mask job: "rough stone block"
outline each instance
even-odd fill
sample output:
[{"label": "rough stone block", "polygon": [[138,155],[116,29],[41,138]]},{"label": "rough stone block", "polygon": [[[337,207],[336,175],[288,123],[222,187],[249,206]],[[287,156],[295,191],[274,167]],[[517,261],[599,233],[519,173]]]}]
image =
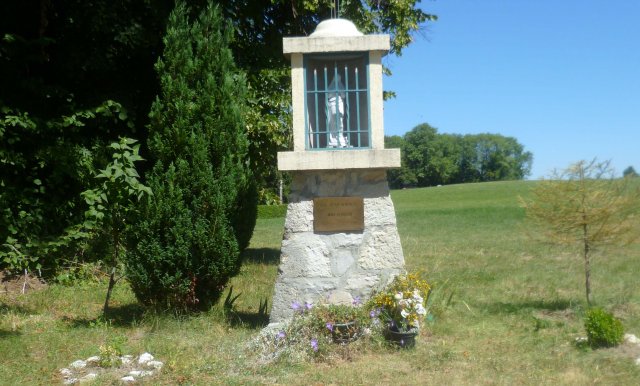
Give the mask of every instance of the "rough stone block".
[{"label": "rough stone block", "polygon": [[365,229],[370,229],[374,227],[378,227],[391,225],[395,227],[396,221],[395,213],[393,203],[390,197],[369,198],[364,200],[365,210]]},{"label": "rough stone block", "polygon": [[303,232],[313,232],[313,201],[307,200],[288,204],[287,213],[285,221],[285,231],[288,237],[290,233]]},{"label": "rough stone block", "polygon": [[287,278],[306,277],[310,278],[319,277],[331,277],[330,252],[327,246],[319,236],[312,233],[307,232],[292,235],[289,239],[283,240],[281,251],[281,263],[279,269],[281,278]]},{"label": "rough stone block", "polygon": [[404,259],[402,252],[399,236],[395,227],[391,226],[387,226],[366,234],[360,252],[358,263],[362,269],[391,269],[404,267]]}]

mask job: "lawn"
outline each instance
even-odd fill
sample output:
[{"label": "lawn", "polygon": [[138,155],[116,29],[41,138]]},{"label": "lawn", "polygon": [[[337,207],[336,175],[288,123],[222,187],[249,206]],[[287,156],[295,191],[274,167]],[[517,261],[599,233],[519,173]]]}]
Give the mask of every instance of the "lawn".
[{"label": "lawn", "polygon": [[[611,349],[592,350],[576,347],[575,339],[584,335],[583,318],[586,306],[582,262],[574,250],[548,245],[532,239],[517,196],[526,196],[535,182],[499,182],[392,191],[407,268],[425,270],[435,286],[436,319],[423,330],[415,350],[399,351],[378,347],[356,350],[344,359],[314,363],[286,361],[263,366],[246,344],[256,337],[266,321],[258,312],[261,301],[271,299],[277,269],[284,218],[259,219],[241,273],[232,280],[233,294],[241,294],[235,303],[237,312],[230,316],[219,307],[199,315],[187,317],[163,316],[142,311],[124,281],[117,285],[112,304],[116,308],[112,322],[99,320],[107,282],[86,280],[72,286],[52,285],[23,294],[0,290],[0,384],[46,384],[62,382],[57,370],[80,358],[97,355],[100,345],[118,341],[125,353],[138,354],[148,350],[166,365],[159,374],[142,382],[148,384],[468,384],[594,384],[625,385],[640,384],[640,366],[633,364],[640,352],[630,344]],[[609,310],[621,319],[626,331],[640,336],[640,288],[636,272],[640,272],[640,244],[624,248],[609,248],[599,252],[593,262],[592,289],[595,303]],[[116,375],[99,377],[93,384],[118,384]]]}]

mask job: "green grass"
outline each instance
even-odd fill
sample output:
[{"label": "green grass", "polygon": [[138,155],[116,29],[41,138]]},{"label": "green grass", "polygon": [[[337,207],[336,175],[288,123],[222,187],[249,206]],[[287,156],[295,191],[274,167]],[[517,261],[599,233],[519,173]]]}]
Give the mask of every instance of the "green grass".
[{"label": "green grass", "polygon": [[[377,348],[353,354],[350,360],[260,366],[244,344],[257,335],[264,321],[257,313],[261,301],[271,299],[276,276],[284,219],[278,218],[259,219],[241,274],[232,280],[234,294],[242,293],[236,302],[238,314],[228,319],[219,307],[197,316],[179,318],[143,313],[125,283],[119,283],[112,301],[117,315],[109,325],[98,321],[107,283],[86,283],[72,287],[53,285],[44,290],[20,295],[0,293],[0,384],[47,384],[61,381],[56,370],[78,359],[98,354],[98,346],[115,337],[123,338],[125,350],[135,355],[147,350],[167,364],[160,374],[145,382],[149,384],[446,384],[554,384],[580,385],[594,383],[616,385],[640,384],[640,367],[634,364],[628,348],[588,350],[575,347],[574,338],[585,335],[583,324],[585,302],[582,260],[572,250],[548,245],[528,238],[524,213],[518,204],[518,195],[526,196],[535,182],[504,182],[392,191],[407,268],[425,270],[436,286],[437,318],[423,333],[414,351],[402,352]],[[611,311],[622,320],[626,331],[640,336],[640,287],[638,281],[640,246],[636,244],[626,248],[608,248],[594,258],[592,284],[595,303]],[[94,384],[112,384],[114,379],[103,378]]]}]

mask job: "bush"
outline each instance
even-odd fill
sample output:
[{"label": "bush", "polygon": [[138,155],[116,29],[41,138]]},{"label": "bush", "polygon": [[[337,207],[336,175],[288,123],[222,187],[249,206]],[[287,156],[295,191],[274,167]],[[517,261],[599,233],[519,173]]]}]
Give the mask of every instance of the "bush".
[{"label": "bush", "polygon": [[611,347],[616,346],[622,342],[624,332],[622,324],[620,320],[614,317],[611,313],[607,312],[600,308],[592,308],[587,312],[585,320],[585,327],[589,344],[592,348],[607,347]]},{"label": "bush", "polygon": [[224,24],[218,8],[210,6],[195,20],[189,21],[190,10],[180,1],[170,17],[166,35],[164,56],[157,64],[162,93],[152,107],[150,128],[149,150],[155,163],[146,180],[154,193],[142,206],[139,223],[132,227],[129,239],[130,248],[126,260],[129,279],[136,297],[144,304],[176,310],[206,309],[218,300],[229,279],[240,270],[240,251],[247,246],[255,225],[257,193],[247,161],[248,147],[243,118],[246,89],[244,77],[235,67],[228,45],[231,39],[232,25]]}]

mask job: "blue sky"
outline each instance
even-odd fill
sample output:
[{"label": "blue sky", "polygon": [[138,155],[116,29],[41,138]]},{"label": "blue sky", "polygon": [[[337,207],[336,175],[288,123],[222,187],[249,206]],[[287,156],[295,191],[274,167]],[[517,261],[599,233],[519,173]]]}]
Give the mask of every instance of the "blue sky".
[{"label": "blue sky", "polygon": [[426,12],[438,15],[439,21],[430,24],[399,57],[387,56],[384,62],[393,72],[393,76],[384,78],[384,88],[397,92],[397,98],[384,103],[385,135],[401,135],[422,123],[428,123],[442,133],[471,134],[488,132],[516,138],[534,157],[531,179],[547,176],[555,168],[561,169],[581,159],[611,160],[619,175],[629,165],[640,171],[640,0],[579,1],[573,0],[423,0],[421,6]]}]

